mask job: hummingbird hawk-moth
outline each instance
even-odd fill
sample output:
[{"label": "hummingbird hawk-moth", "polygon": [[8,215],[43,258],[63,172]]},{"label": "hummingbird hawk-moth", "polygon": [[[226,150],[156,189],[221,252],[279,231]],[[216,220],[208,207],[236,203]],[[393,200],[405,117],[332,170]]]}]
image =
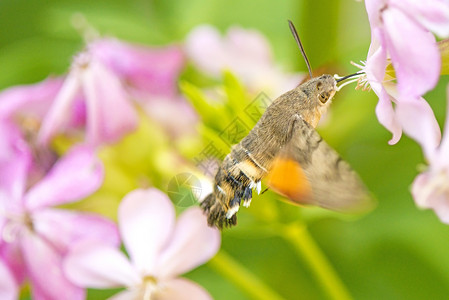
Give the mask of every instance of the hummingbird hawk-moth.
[{"label": "hummingbird hawk-moth", "polygon": [[[265,178],[267,186],[298,204],[311,204],[336,211],[353,212],[364,210],[371,203],[371,198],[360,178],[320,136],[315,130],[321,116],[325,112],[338,88],[336,79],[331,74],[313,78],[309,62],[293,24],[289,21],[290,28],[306,61],[311,79],[278,97],[266,110],[249,134],[236,145],[232,147],[231,152],[227,155],[216,173],[214,189],[200,204],[207,215],[209,225],[219,227],[236,225],[237,221],[236,213],[241,205],[248,207],[251,201],[253,188],[260,194],[261,180]],[[339,79],[340,81],[350,76]]]}]

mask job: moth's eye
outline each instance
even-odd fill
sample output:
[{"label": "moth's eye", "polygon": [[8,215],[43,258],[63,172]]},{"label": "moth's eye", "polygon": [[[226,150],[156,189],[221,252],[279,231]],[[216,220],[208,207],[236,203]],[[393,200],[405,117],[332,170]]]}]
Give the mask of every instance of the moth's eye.
[{"label": "moth's eye", "polygon": [[319,94],[320,100],[322,103],[326,103],[328,99],[328,97],[324,94]]}]

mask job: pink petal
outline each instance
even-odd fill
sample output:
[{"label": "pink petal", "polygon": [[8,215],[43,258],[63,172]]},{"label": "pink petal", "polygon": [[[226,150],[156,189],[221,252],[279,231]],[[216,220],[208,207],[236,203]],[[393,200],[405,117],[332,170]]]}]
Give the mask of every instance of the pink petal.
[{"label": "pink petal", "polygon": [[228,55],[226,52],[226,47],[218,30],[211,26],[207,25],[202,25],[194,28],[187,37],[185,44],[185,49],[189,57],[196,65],[200,70],[212,76],[218,77],[221,75],[222,69],[226,66],[228,59]]},{"label": "pink petal", "polygon": [[415,201],[418,206],[422,208],[429,208],[433,209],[443,223],[449,224],[449,198],[447,195],[447,191],[441,190],[443,184],[447,189],[447,180],[449,176],[446,170],[445,177],[438,177],[443,175],[436,172],[426,172],[418,175],[413,183],[412,190],[412,194]]},{"label": "pink petal", "polygon": [[62,270],[62,258],[60,253],[59,253],[42,239],[30,232],[26,232],[21,238],[21,247],[24,259],[26,263],[32,287],[33,299],[57,300],[61,299],[61,295],[64,295],[64,299],[85,299],[85,293],[83,289],[75,286],[66,279]]},{"label": "pink petal", "polygon": [[447,37],[449,34],[449,3],[444,0],[429,0],[425,1],[419,0],[390,0],[391,4],[398,8],[418,22],[425,28],[441,37]]},{"label": "pink petal", "polygon": [[193,299],[198,300],[212,300],[212,298],[206,290],[197,284],[189,280],[178,278],[180,279],[175,279],[164,282],[164,288],[161,292],[157,294],[157,300],[189,300]]},{"label": "pink petal", "polygon": [[294,87],[298,84],[300,76],[296,74],[292,75],[284,73],[275,63],[272,58],[271,48],[268,41],[259,31],[244,29],[237,27],[231,27],[223,38],[219,31],[213,27],[206,25],[202,25],[193,29],[188,36],[185,45],[186,52],[198,69],[211,76],[219,78],[222,74],[223,70],[228,70],[236,75],[253,91],[259,93],[262,89],[269,94],[276,96],[285,91]]},{"label": "pink petal", "polygon": [[421,146],[427,159],[432,159],[441,139],[441,134],[439,126],[432,110],[428,103],[422,98],[416,99],[404,99],[397,102],[396,107],[396,116],[398,121],[402,126],[403,129],[406,134],[418,142]]},{"label": "pink petal", "polygon": [[196,125],[198,121],[198,116],[196,112],[187,102],[184,98],[179,97],[170,99],[163,98],[159,98],[152,96],[146,101],[142,101],[141,105],[150,118],[160,123],[169,134],[174,137],[181,137],[187,135],[196,133]]},{"label": "pink petal", "polygon": [[171,278],[191,270],[196,267],[210,260],[217,252],[220,246],[221,237],[219,230],[208,226],[206,218],[199,207],[193,207],[185,211],[178,219],[173,236],[170,242],[161,254],[160,262],[158,260],[158,277]]},{"label": "pink petal", "polygon": [[232,57],[230,59],[239,57],[246,58],[254,63],[264,63],[268,64],[272,61],[272,57],[271,48],[269,43],[267,39],[259,32],[255,30],[242,29],[242,28],[234,26],[229,29],[226,37],[225,42],[231,52],[228,54]]},{"label": "pink petal", "polygon": [[18,242],[14,242],[8,243],[4,242],[0,242],[0,259],[6,264],[13,275],[15,280],[19,284],[23,282],[26,276],[26,268],[25,263],[23,259],[20,246]]},{"label": "pink petal", "polygon": [[124,254],[117,249],[105,244],[100,243],[93,241],[80,242],[69,252],[64,261],[64,269],[65,273],[70,280],[79,286],[97,288],[101,289],[106,288],[128,287],[140,284],[141,278]]},{"label": "pink petal", "polygon": [[175,213],[173,205],[167,196],[163,193],[156,189],[149,189],[145,190],[139,189],[131,192],[125,196],[120,205],[118,213],[119,225],[123,241],[128,252],[134,264],[141,274],[152,273],[156,259],[161,249],[170,237],[174,226],[175,217]]},{"label": "pink petal", "polygon": [[444,129],[444,133],[443,138],[441,142],[440,148],[438,150],[438,157],[436,157],[437,163],[447,166],[449,165],[449,84],[446,90],[447,94],[446,119]]},{"label": "pink petal", "polygon": [[[387,64],[387,56],[385,48],[381,45],[384,43],[384,37],[383,33],[380,29],[376,28],[372,28],[372,39],[369,50],[367,58],[366,65],[364,70],[367,76],[368,81],[375,91],[376,93],[380,94],[380,84],[382,84],[384,80],[385,75],[385,71]],[[373,85],[373,83],[377,83],[377,85]]]},{"label": "pink petal", "polygon": [[372,30],[375,28],[380,26],[381,21],[380,17],[380,13],[382,8],[385,7],[387,0],[364,0],[365,4],[371,29]]},{"label": "pink petal", "polygon": [[46,145],[55,134],[64,130],[66,127],[70,119],[70,112],[76,96],[80,89],[79,74],[77,70],[73,70],[66,78],[47,114],[46,114],[41,126],[37,139],[40,144]]},{"label": "pink petal", "polygon": [[43,207],[57,205],[77,201],[89,195],[99,188],[103,180],[103,168],[100,160],[95,155],[94,151],[87,147],[76,147],[58,161],[44,179],[34,186],[28,193],[25,200],[28,209],[32,210]]},{"label": "pink petal", "polygon": [[18,299],[18,293],[19,291],[18,286],[12,274],[5,264],[0,260],[0,279],[1,277],[0,284],[0,299],[5,300],[13,300]]},{"label": "pink petal", "polygon": [[5,117],[10,118],[17,114],[21,116],[27,117],[39,120],[41,120],[48,110],[61,87],[62,83],[62,78],[54,78],[50,77],[43,81],[36,84],[16,86],[5,90],[0,94],[0,117]]},{"label": "pink petal", "polygon": [[423,173],[418,175],[415,179],[413,183],[411,192],[417,206],[423,208],[429,208],[428,203],[430,196],[433,191],[434,190],[426,188],[431,178],[431,176],[429,172],[425,172]]},{"label": "pink petal", "polygon": [[399,93],[404,96],[415,97],[419,97],[434,87],[438,81],[441,64],[441,58],[435,40],[434,36],[420,26],[401,11],[393,7],[390,7],[382,13],[384,26],[386,47],[391,57],[396,73]]},{"label": "pink petal", "polygon": [[[395,115],[395,114],[390,97],[382,86],[379,85],[380,93],[376,95],[380,96],[379,97],[379,101],[376,107],[376,114],[379,121],[384,127],[390,131],[393,135],[389,143],[391,145],[396,144],[401,137],[402,133],[402,129]],[[373,84],[370,86],[376,91]]]},{"label": "pink petal", "polygon": [[25,263],[23,260],[22,254],[20,248],[19,242],[14,242],[8,243],[1,241],[0,244],[0,259],[3,263],[7,265],[8,269],[13,275],[17,283],[21,283],[25,280],[26,274],[26,270]]},{"label": "pink petal", "polygon": [[4,207],[8,206],[12,203],[17,204],[21,203],[22,198],[27,181],[28,174],[31,163],[31,150],[18,131],[18,129],[10,123],[6,121],[0,121],[0,149],[0,207]]},{"label": "pink petal", "polygon": [[116,142],[125,134],[135,129],[137,125],[137,115],[119,79],[99,62],[91,59],[88,67],[84,71],[82,77],[82,85],[86,96],[87,112],[87,139],[90,144],[97,145],[106,142]]},{"label": "pink petal", "polygon": [[435,203],[432,207],[436,214],[443,223],[448,224],[449,224],[449,199],[443,195],[438,195],[438,198],[435,199]]},{"label": "pink petal", "polygon": [[44,237],[54,245],[61,253],[65,253],[68,249],[78,242],[85,240],[92,240],[119,247],[120,241],[118,230],[114,222],[98,215],[86,213],[75,212],[59,209],[44,209],[33,212],[33,223],[35,232]]},{"label": "pink petal", "polygon": [[130,84],[132,87],[151,94],[168,97],[174,97],[178,92],[177,81],[184,64],[184,57],[183,53],[179,47],[174,46],[154,48],[124,43],[117,40],[109,39],[103,39],[95,42],[88,46],[93,55],[115,73],[124,81]]}]

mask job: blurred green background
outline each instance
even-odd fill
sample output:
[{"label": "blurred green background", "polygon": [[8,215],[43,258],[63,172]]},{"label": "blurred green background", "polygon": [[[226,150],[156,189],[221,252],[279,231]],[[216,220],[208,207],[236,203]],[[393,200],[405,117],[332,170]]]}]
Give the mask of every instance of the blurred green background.
[{"label": "blurred green background", "polygon": [[[326,299],[326,294],[315,279],[307,261],[296,254],[294,247],[276,234],[269,220],[254,219],[255,212],[275,206],[288,221],[298,217],[306,222],[310,233],[324,253],[351,294],[356,299],[447,299],[449,292],[449,227],[441,223],[432,211],[421,211],[415,205],[409,191],[412,182],[418,171],[417,166],[425,162],[421,151],[416,143],[404,136],[396,146],[387,145],[390,135],[377,121],[374,112],[377,99],[372,92],[355,91],[353,85],[346,88],[336,96],[328,120],[319,130],[324,139],[338,151],[358,172],[378,200],[378,207],[372,212],[359,218],[352,219],[314,209],[302,209],[271,200],[275,198],[272,194],[256,196],[250,209],[239,212],[240,225],[223,233],[222,248],[237,262],[286,299]],[[0,88],[39,81],[51,74],[62,74],[67,71],[73,55],[83,47],[83,39],[70,23],[74,13],[81,13],[102,34],[115,36],[126,41],[152,45],[182,43],[187,33],[196,25],[206,23],[214,25],[223,32],[232,25],[258,29],[270,40],[277,62],[290,71],[306,71],[305,66],[288,28],[286,19],[291,19],[295,23],[314,69],[332,66],[342,75],[357,71],[348,62],[365,60],[370,40],[370,31],[363,2],[348,0],[283,1],[253,0],[244,1],[230,0],[89,1],[71,0],[44,1],[28,0],[1,0],[0,5]],[[216,264],[209,263],[185,275],[206,288],[215,299],[250,299],[250,296],[220,272]],[[442,77],[436,89],[425,96],[433,108],[441,126],[445,117],[447,77]],[[111,293],[90,291],[88,299],[101,299]],[[154,141],[149,140],[150,149]],[[162,180],[159,187],[163,190]]]}]

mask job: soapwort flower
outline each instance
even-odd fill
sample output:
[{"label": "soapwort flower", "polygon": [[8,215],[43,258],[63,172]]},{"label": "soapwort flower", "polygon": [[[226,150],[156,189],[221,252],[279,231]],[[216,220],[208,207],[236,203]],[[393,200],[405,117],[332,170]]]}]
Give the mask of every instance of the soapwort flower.
[{"label": "soapwort flower", "polygon": [[130,100],[119,79],[110,69],[88,51],[86,51],[76,56],[72,65],[71,69],[44,120],[41,126],[38,139],[41,144],[47,144],[52,137],[57,133],[67,129],[67,120],[70,120],[73,110],[74,104],[81,98],[85,106],[86,114],[85,127],[86,125],[86,139],[88,144],[95,145],[116,141],[124,134],[135,128],[137,124],[137,115],[129,100]]},{"label": "soapwort flower", "polygon": [[62,78],[54,77],[49,77],[43,81],[35,84],[23,85],[16,86],[6,89],[0,93],[0,119],[7,120],[11,122],[16,123],[19,128],[24,123],[28,124],[34,122],[32,123],[40,124],[58,92],[63,82]]},{"label": "soapwort flower", "polygon": [[61,299],[61,294],[66,299],[84,299],[85,293],[83,289],[77,287],[67,280],[62,270],[62,259],[72,246],[84,239],[92,239],[115,245],[119,243],[118,233],[114,223],[96,215],[65,210],[53,207],[59,205],[69,203],[82,199],[96,190],[103,181],[103,169],[101,163],[95,156],[92,150],[83,147],[75,148],[57,162],[45,177],[27,189],[28,171],[32,162],[30,152],[25,142],[13,131],[14,127],[6,128],[4,124],[0,124],[0,139],[5,142],[0,149],[0,256],[12,272],[17,283],[22,283],[25,278],[29,278],[32,290],[33,299]]},{"label": "soapwort flower", "polygon": [[426,158],[429,164],[428,169],[416,177],[413,183],[412,190],[412,194],[417,205],[422,208],[429,208],[434,210],[443,223],[449,224],[449,87],[447,90],[447,98],[448,100],[446,114],[446,121],[444,129],[444,134],[440,144],[436,148],[434,144],[428,144],[431,139],[426,136],[430,133],[425,130],[421,130],[421,134],[415,136],[415,139],[423,146]]},{"label": "soapwort flower", "polygon": [[220,234],[218,230],[207,226],[206,219],[198,207],[190,208],[183,212],[175,223],[175,211],[172,203],[166,195],[155,189],[131,191],[122,201],[119,208],[119,225],[122,238],[130,259],[117,249],[99,242],[87,242],[81,243],[73,249],[66,258],[64,266],[68,277],[76,284],[83,287],[102,288],[110,288],[125,287],[127,289],[112,297],[112,299],[211,299],[207,292],[198,285],[186,279],[178,278],[178,276],[206,262],[218,251],[220,244]]},{"label": "soapwort flower", "polygon": [[157,48],[128,44],[112,38],[104,38],[92,42],[89,46],[90,52],[107,66],[120,78],[131,98],[141,107],[150,118],[158,122],[173,137],[192,132],[197,119],[196,112],[180,94],[177,85],[179,77],[185,63],[185,54],[181,47],[175,45]]},{"label": "soapwort flower", "polygon": [[231,27],[223,38],[217,29],[208,25],[202,25],[193,29],[186,38],[185,47],[187,55],[198,69],[210,76],[217,78],[221,76],[223,70],[228,70],[235,74],[250,90],[257,92],[263,91],[271,96],[277,96],[297,86],[303,77],[298,74],[289,74],[284,72],[274,61],[269,43],[263,35],[255,30],[249,30],[236,27]]},{"label": "soapwort flower", "polygon": [[[359,87],[371,87],[379,98],[376,112],[379,122],[393,134],[390,144],[394,144],[399,141],[404,127],[409,127],[408,133],[416,135],[411,129],[421,127],[415,125],[418,123],[432,131],[434,135],[438,135],[439,129],[431,108],[421,96],[434,87],[438,81],[441,65],[441,59],[433,32],[442,37],[449,36],[449,2],[439,0],[420,1],[412,0],[366,0],[365,3],[371,29],[371,43],[366,62],[358,65],[363,71],[360,76]],[[387,66],[390,62],[394,70],[394,77],[386,73]]]},{"label": "soapwort flower", "polygon": [[179,95],[177,89],[177,79],[184,64],[183,53],[179,47],[152,48],[127,44],[111,38],[106,38],[93,41],[87,45],[86,49],[74,58],[70,71],[43,121],[38,138],[40,143],[44,145],[48,143],[52,137],[61,132],[70,129],[67,122],[71,119],[76,107],[81,104],[84,111],[85,138],[88,144],[93,145],[116,142],[125,134],[133,130],[137,125],[138,121],[135,104],[140,104],[152,116],[158,116],[161,112],[152,114],[153,108],[159,104],[168,106],[181,116],[180,120],[195,120],[195,115]]}]

